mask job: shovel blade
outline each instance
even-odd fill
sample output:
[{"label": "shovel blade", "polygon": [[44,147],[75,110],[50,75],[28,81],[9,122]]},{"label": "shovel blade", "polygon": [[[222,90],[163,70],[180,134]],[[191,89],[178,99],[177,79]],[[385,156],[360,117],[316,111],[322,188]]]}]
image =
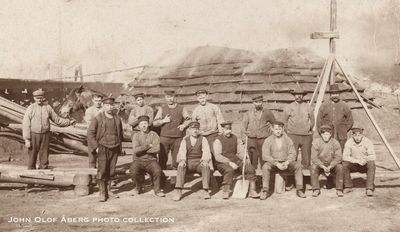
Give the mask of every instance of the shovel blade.
[{"label": "shovel blade", "polygon": [[235,185],[232,196],[232,198],[243,199],[245,199],[247,195],[249,187],[250,182],[247,180],[238,180]]}]

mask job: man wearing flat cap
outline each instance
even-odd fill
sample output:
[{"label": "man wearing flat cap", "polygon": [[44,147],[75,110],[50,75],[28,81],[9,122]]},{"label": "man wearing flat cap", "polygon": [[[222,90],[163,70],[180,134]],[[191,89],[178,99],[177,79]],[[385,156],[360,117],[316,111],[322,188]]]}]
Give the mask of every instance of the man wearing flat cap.
[{"label": "man wearing flat cap", "polygon": [[310,170],[311,176],[311,183],[313,190],[312,196],[316,197],[320,195],[320,189],[319,176],[321,172],[329,179],[334,175],[336,184],[336,193],[338,197],[343,197],[343,176],[342,155],[341,148],[339,143],[332,135],[333,130],[331,125],[322,125],[320,131],[321,137],[317,138],[313,141],[311,155],[311,166]]},{"label": "man wearing flat cap", "polygon": [[152,126],[153,123],[154,113],[153,109],[148,105],[145,104],[144,95],[143,93],[138,93],[134,95],[136,102],[135,106],[134,104],[133,106],[128,119],[128,124],[132,126],[133,132],[132,131],[133,134],[139,132],[140,130],[138,126],[139,122],[138,121],[138,117],[145,115],[149,117],[149,126]]},{"label": "man wearing flat cap", "polygon": [[160,136],[160,141],[159,164],[163,170],[167,169],[167,166],[168,156],[171,151],[171,165],[168,169],[176,169],[177,167],[176,158],[178,151],[180,143],[184,134],[185,129],[190,121],[190,116],[188,112],[185,107],[177,103],[175,97],[175,91],[171,90],[169,91],[165,91],[165,97],[166,103],[161,106],[158,111],[155,117],[154,122],[154,127],[161,127]]},{"label": "man wearing flat cap", "polygon": [[348,193],[352,191],[352,182],[350,172],[362,172],[367,174],[366,191],[366,196],[373,196],[374,188],[375,171],[376,167],[375,164],[376,156],[374,146],[372,142],[368,138],[364,136],[363,132],[363,128],[360,126],[353,126],[352,131],[352,137],[346,142],[343,154],[344,181],[345,189],[345,193]]},{"label": "man wearing flat cap", "polygon": [[200,124],[200,131],[201,135],[205,137],[208,141],[208,143],[212,146],[213,143],[218,134],[223,132],[221,128],[220,123],[224,121],[222,113],[220,109],[217,105],[208,102],[208,92],[205,90],[200,90],[196,92],[197,99],[199,103],[193,111],[192,116],[192,121],[198,121]]},{"label": "man wearing flat cap", "polygon": [[262,191],[260,195],[260,199],[263,200],[267,199],[269,196],[269,192],[271,172],[290,172],[294,174],[296,187],[296,195],[301,198],[305,198],[306,197],[303,190],[303,182],[302,165],[296,161],[296,152],[292,140],[284,133],[283,129],[284,123],[280,121],[273,121],[272,124],[272,128],[273,134],[266,139],[263,145],[262,150],[262,157],[265,162],[262,168],[262,174],[263,184]]},{"label": "man wearing flat cap", "polygon": [[133,155],[133,161],[131,167],[131,171],[132,179],[135,185],[135,189],[132,190],[131,194],[136,195],[142,193],[144,182],[144,175],[146,172],[150,174],[152,179],[154,191],[155,196],[161,197],[165,196],[161,189],[161,182],[162,170],[160,166],[157,161],[157,155],[160,150],[160,140],[158,135],[153,131],[149,131],[149,123],[150,119],[147,115],[143,115],[138,117],[138,127],[140,130],[139,132],[134,134],[132,139]]},{"label": "man wearing flat cap", "polygon": [[118,157],[121,154],[123,137],[122,123],[119,117],[114,112],[114,106],[115,102],[114,98],[107,98],[102,101],[103,109],[91,122],[88,128],[87,134],[88,146],[91,150],[92,153],[96,152],[98,161],[97,169],[98,169],[97,177],[99,188],[99,201],[102,202],[106,201],[110,197],[117,198],[118,196],[111,192],[111,179],[114,175]]},{"label": "man wearing flat cap", "polygon": [[347,139],[347,135],[348,131],[352,128],[353,122],[353,118],[351,110],[349,106],[344,102],[340,98],[340,91],[338,84],[330,85],[329,91],[330,95],[330,101],[324,102],[321,106],[318,113],[317,122],[317,128],[319,132],[322,125],[333,125],[332,136],[337,139],[341,146],[342,152]]},{"label": "man wearing flat cap", "polygon": [[179,201],[182,197],[182,189],[184,185],[185,178],[186,172],[193,173],[200,173],[202,178],[202,185],[203,189],[202,194],[203,199],[208,199],[211,197],[208,191],[209,190],[211,170],[212,166],[212,157],[209,144],[206,138],[200,134],[200,122],[194,121],[190,123],[187,131],[188,135],[183,138],[180,145],[177,157],[178,166],[177,173],[176,183],[175,190],[176,188],[176,193],[173,199],[175,201]]},{"label": "man wearing flat cap", "polygon": [[231,191],[231,187],[233,183],[233,179],[235,172],[241,172],[244,162],[246,162],[245,167],[245,171],[246,179],[250,181],[250,186],[249,197],[255,198],[259,197],[256,191],[256,186],[255,182],[256,178],[255,174],[255,170],[248,159],[244,160],[246,151],[243,148],[237,138],[232,132],[232,122],[227,121],[222,123],[221,124],[223,133],[217,137],[213,144],[214,150],[214,154],[216,162],[216,169],[223,175],[222,188],[223,195],[223,199],[228,199]]},{"label": "man wearing flat cap", "polygon": [[268,109],[263,107],[263,96],[257,96],[252,98],[253,103],[253,107],[244,115],[242,126],[242,130],[241,135],[242,143],[244,143],[246,135],[248,138],[248,145],[249,155],[251,163],[256,170],[259,162],[261,167],[263,166],[264,162],[262,158],[262,146],[266,138],[268,138],[272,133],[271,127],[271,123],[275,120],[274,114]]},{"label": "man wearing flat cap", "polygon": [[36,162],[39,155],[39,169],[47,169],[49,164],[48,158],[49,156],[50,127],[50,121],[54,122],[57,126],[64,127],[72,125],[76,123],[76,120],[65,119],[58,116],[51,106],[46,103],[44,96],[44,91],[40,89],[33,92],[34,103],[29,106],[26,111],[24,115],[22,124],[23,126],[23,136],[25,143],[25,145],[28,149],[28,153],[29,157],[28,162],[28,169],[36,169]]},{"label": "man wearing flat cap", "polygon": [[309,104],[303,101],[303,97],[308,93],[303,90],[299,88],[297,88],[291,92],[294,95],[295,101],[285,107],[283,114],[283,122],[286,124],[285,128],[288,136],[292,139],[296,153],[296,158],[299,152],[299,148],[301,149],[302,161],[303,168],[308,168],[310,165],[311,152],[311,148],[313,136],[313,129],[315,121],[313,111]]}]

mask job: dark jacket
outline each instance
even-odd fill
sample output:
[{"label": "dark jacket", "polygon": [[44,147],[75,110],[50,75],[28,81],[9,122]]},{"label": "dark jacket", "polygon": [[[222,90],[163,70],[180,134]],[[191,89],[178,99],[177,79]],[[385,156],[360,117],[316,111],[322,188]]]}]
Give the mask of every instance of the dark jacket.
[{"label": "dark jacket", "polygon": [[341,140],[347,139],[347,132],[351,129],[353,124],[353,120],[352,113],[350,107],[342,100],[336,103],[330,101],[321,105],[318,115],[317,120],[317,127],[319,132],[322,125],[334,125],[334,138]]},{"label": "dark jacket", "polygon": [[[89,152],[92,152],[97,149],[99,145],[98,143],[100,139],[104,136],[106,129],[106,117],[104,112],[101,112],[92,120],[87,131],[87,135],[88,149]],[[115,116],[113,116],[117,126],[117,133],[121,143],[122,143],[123,139],[123,136],[122,123],[118,116],[113,115]],[[122,148],[122,146],[119,147]]]}]

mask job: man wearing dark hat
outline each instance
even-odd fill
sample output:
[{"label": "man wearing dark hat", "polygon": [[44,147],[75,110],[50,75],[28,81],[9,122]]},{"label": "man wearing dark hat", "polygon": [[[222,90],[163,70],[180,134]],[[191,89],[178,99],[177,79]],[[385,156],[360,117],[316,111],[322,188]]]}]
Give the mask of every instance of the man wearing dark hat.
[{"label": "man wearing dark hat", "polygon": [[176,190],[176,194],[173,199],[175,201],[179,201],[182,197],[182,189],[184,184],[185,176],[187,172],[193,172],[200,173],[202,177],[203,199],[208,199],[211,197],[208,191],[209,187],[212,164],[212,158],[209,145],[207,139],[200,134],[200,125],[198,121],[194,121],[189,124],[188,135],[184,137],[180,145],[177,157],[178,166],[177,173]]},{"label": "man wearing dark hat", "polygon": [[28,169],[36,169],[36,161],[39,154],[39,169],[47,169],[49,164],[48,158],[49,154],[50,128],[50,120],[58,126],[63,127],[72,125],[76,123],[76,120],[65,119],[58,116],[50,105],[47,104],[44,97],[44,91],[40,89],[33,92],[34,103],[29,106],[26,111],[24,115],[22,124],[23,128],[23,136],[25,143],[25,145],[28,149],[29,160],[28,161]]},{"label": "man wearing dark hat", "polygon": [[199,104],[193,111],[192,116],[192,120],[200,122],[200,131],[201,135],[205,137],[208,141],[211,147],[215,139],[222,130],[219,124],[224,121],[222,113],[219,107],[216,105],[208,102],[208,92],[205,90],[200,90],[196,92],[196,94]]},{"label": "man wearing dark hat", "polygon": [[311,155],[311,183],[313,190],[312,196],[316,197],[320,195],[320,190],[319,177],[321,170],[327,178],[331,178],[331,174],[335,174],[336,184],[336,193],[338,197],[343,197],[343,176],[342,155],[341,148],[339,143],[336,139],[332,137],[332,125],[322,125],[320,133],[321,137],[317,138],[313,141]]},{"label": "man wearing dark hat", "polygon": [[249,197],[256,198],[260,196],[256,193],[256,188],[255,179],[256,181],[255,171],[254,167],[251,165],[248,159],[244,160],[245,154],[244,156],[245,151],[244,151],[243,147],[236,136],[232,132],[232,122],[229,121],[221,123],[223,133],[217,137],[213,144],[215,160],[216,160],[216,168],[223,176],[222,187],[223,195],[223,199],[228,199],[230,195],[231,190],[231,186],[233,183],[233,178],[236,171],[240,171],[243,167],[244,162],[246,162],[245,169],[245,174],[250,183]]},{"label": "man wearing dark hat", "polygon": [[292,139],[296,153],[296,157],[298,156],[299,148],[301,148],[302,162],[303,168],[307,168],[310,166],[311,148],[313,136],[313,129],[315,121],[313,112],[309,104],[303,101],[303,97],[307,94],[304,90],[299,89],[295,89],[292,93],[294,95],[295,101],[285,107],[283,114],[283,122],[285,122],[287,135]]},{"label": "man wearing dark hat", "polygon": [[250,159],[253,166],[256,170],[259,162],[261,167],[263,166],[264,162],[262,158],[262,147],[265,140],[267,138],[272,134],[271,124],[275,119],[274,114],[268,109],[263,107],[263,96],[257,96],[252,99],[254,107],[247,111],[243,118],[242,131],[242,142],[244,143],[246,135],[248,138],[248,147]]},{"label": "man wearing dark hat", "polygon": [[305,198],[306,197],[303,190],[303,182],[302,165],[296,161],[296,153],[292,140],[284,133],[283,129],[284,123],[279,121],[273,121],[272,124],[272,128],[273,134],[265,140],[262,149],[262,157],[265,162],[262,168],[262,172],[263,186],[260,198],[262,201],[269,197],[269,192],[270,180],[271,172],[289,172],[294,173],[296,188],[296,195],[301,198]]},{"label": "man wearing dark hat", "polygon": [[152,126],[153,122],[154,113],[153,109],[149,106],[145,104],[144,98],[144,94],[143,93],[139,93],[134,95],[136,102],[135,106],[134,104],[133,106],[128,119],[128,124],[132,126],[133,132],[133,134],[139,132],[140,130],[138,126],[139,122],[138,121],[138,117],[145,115],[149,117],[149,126]]},{"label": "man wearing dark hat", "polygon": [[133,153],[133,160],[131,168],[131,173],[133,182],[136,186],[134,190],[132,191],[132,195],[136,195],[141,193],[143,188],[143,183],[145,171],[150,174],[153,182],[154,194],[159,197],[164,197],[165,195],[162,191],[160,186],[161,182],[162,169],[161,168],[157,161],[157,155],[160,150],[160,140],[158,135],[153,131],[149,131],[149,116],[143,115],[138,117],[138,127],[140,130],[139,132],[134,134],[132,139]]},{"label": "man wearing dark hat", "polygon": [[181,140],[184,135],[184,131],[190,121],[190,116],[185,107],[178,104],[175,99],[175,91],[165,91],[165,96],[166,104],[163,104],[159,109],[155,117],[154,122],[154,127],[161,127],[160,136],[160,142],[159,163],[162,169],[167,169],[168,154],[171,150],[172,163],[170,169],[174,169],[177,167],[176,158]]},{"label": "man wearing dark hat", "polygon": [[369,139],[363,135],[363,128],[360,126],[353,126],[352,131],[352,137],[346,142],[343,154],[344,183],[345,187],[345,193],[348,193],[352,191],[352,182],[350,172],[367,172],[366,193],[367,196],[373,196],[374,188],[375,170],[376,168],[375,163],[376,157],[373,143]]},{"label": "man wearing dark hat", "polygon": [[92,153],[96,151],[98,160],[98,170],[97,177],[99,188],[99,201],[102,202],[106,201],[110,197],[118,198],[118,196],[111,192],[111,178],[115,175],[115,171],[118,155],[121,154],[123,137],[122,123],[119,117],[114,114],[114,110],[115,98],[107,98],[102,101],[103,107],[103,111],[96,116],[90,123],[87,133],[88,147]]},{"label": "man wearing dark hat", "polygon": [[349,106],[344,102],[340,98],[340,90],[337,84],[330,85],[329,93],[330,91],[330,101],[323,103],[320,108],[317,119],[317,128],[319,132],[322,125],[333,125],[333,137],[338,140],[340,144],[343,151],[347,138],[347,133],[352,127],[353,123],[353,119],[351,110]]},{"label": "man wearing dark hat", "polygon": [[[91,122],[102,110],[102,104],[103,96],[99,94],[95,95],[94,95],[92,100],[93,104],[93,105],[88,108],[85,112],[84,120],[89,126]],[[93,151],[94,153],[89,152],[88,154],[89,162],[89,168],[96,168],[97,159],[97,155],[93,149],[92,148],[88,148],[89,151]]]}]

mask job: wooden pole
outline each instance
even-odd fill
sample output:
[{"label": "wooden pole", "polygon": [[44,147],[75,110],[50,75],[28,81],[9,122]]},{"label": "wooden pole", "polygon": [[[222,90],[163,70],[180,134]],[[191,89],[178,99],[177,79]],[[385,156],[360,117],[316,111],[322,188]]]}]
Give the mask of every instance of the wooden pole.
[{"label": "wooden pole", "polygon": [[315,89],[312,96],[309,104],[312,106],[314,103],[319,91],[320,85],[321,87],[322,79],[326,69],[327,63],[328,60],[326,60],[323,67],[322,72],[320,73],[318,81]]},{"label": "wooden pole", "polygon": [[[330,31],[332,32],[336,31],[337,27],[337,21],[336,23],[337,15],[337,4],[336,0],[331,0],[330,13]],[[329,41],[330,53],[334,55],[335,55],[336,51],[336,43],[335,38],[330,38]],[[331,69],[329,81],[331,85],[335,83],[335,66],[333,65],[332,69]]]},{"label": "wooden pole", "polygon": [[349,83],[363,107],[378,133],[386,146],[395,162],[398,168],[400,168],[400,161],[398,157],[396,155],[394,151],[386,139],[386,138],[368,108],[360,95],[354,85],[350,79],[343,70],[342,68],[336,59],[335,58],[335,62],[338,66],[341,72],[342,72],[346,79]]},{"label": "wooden pole", "polygon": [[321,81],[321,85],[319,89],[318,97],[317,98],[317,102],[314,110],[314,114],[315,118],[317,118],[320,106],[321,106],[325,94],[326,88],[328,83],[331,70],[332,66],[333,66],[334,56],[332,55],[330,55],[327,60],[327,64],[326,69],[323,76]]}]

